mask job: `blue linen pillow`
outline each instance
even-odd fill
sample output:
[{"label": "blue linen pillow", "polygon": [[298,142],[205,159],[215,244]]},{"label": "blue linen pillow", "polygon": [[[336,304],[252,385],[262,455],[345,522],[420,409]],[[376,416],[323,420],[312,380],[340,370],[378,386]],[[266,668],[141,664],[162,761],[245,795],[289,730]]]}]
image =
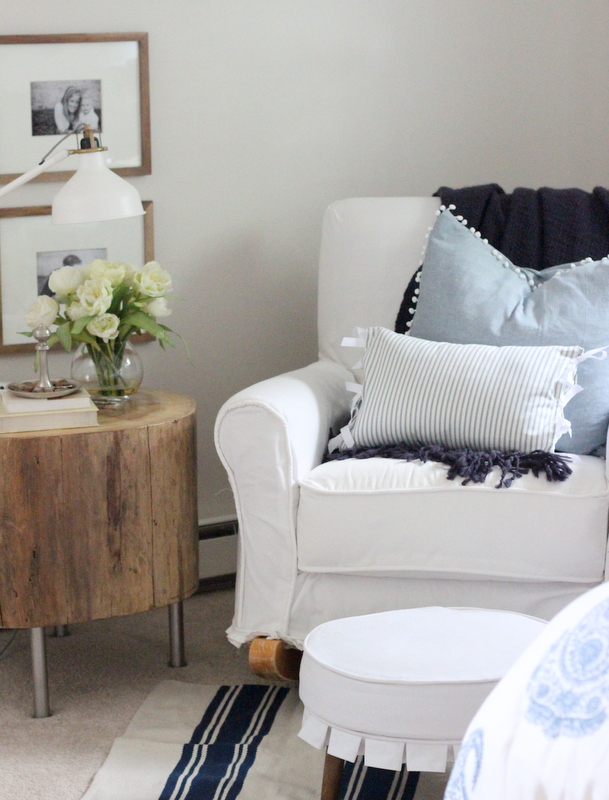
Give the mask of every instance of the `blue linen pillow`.
[{"label": "blue linen pillow", "polygon": [[[541,271],[518,267],[446,209],[441,212],[430,235],[420,278],[420,291],[409,333],[416,338],[465,344],[540,346],[554,345],[581,346],[585,351],[609,345],[609,256],[593,263],[590,259],[581,262],[556,266]],[[578,371],[578,382],[584,390],[569,403],[564,416],[572,423],[572,437],[563,435],[556,444],[556,450],[587,455],[605,444],[609,419],[609,359],[599,363],[594,359],[581,364]]]}]

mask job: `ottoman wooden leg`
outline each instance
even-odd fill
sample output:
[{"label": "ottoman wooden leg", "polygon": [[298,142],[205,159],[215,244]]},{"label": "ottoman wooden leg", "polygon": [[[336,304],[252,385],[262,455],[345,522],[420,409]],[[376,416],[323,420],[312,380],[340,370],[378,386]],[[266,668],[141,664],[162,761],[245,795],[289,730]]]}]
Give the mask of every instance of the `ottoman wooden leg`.
[{"label": "ottoman wooden leg", "polygon": [[281,639],[255,638],[250,644],[249,653],[249,666],[255,674],[268,679],[298,680],[302,652],[297,649],[288,647]]},{"label": "ottoman wooden leg", "polygon": [[321,800],[338,800],[340,787],[344,764],[344,760],[334,756],[326,752],[325,759],[322,783],[321,796]]}]

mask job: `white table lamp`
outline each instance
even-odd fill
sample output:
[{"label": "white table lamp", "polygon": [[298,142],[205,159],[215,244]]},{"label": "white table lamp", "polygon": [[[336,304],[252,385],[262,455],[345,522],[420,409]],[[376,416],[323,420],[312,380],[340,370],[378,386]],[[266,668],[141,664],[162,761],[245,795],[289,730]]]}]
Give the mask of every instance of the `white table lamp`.
[{"label": "white table lamp", "polygon": [[75,150],[64,149],[52,156],[44,159],[38,166],[20,176],[0,189],[0,197],[7,194],[71,155],[77,155],[79,162],[75,173],[56,195],[52,204],[52,223],[65,224],[104,221],[141,215],[145,213],[137,189],[109,169],[102,154],[108,148],[99,146],[91,128],[85,125],[81,149]]}]

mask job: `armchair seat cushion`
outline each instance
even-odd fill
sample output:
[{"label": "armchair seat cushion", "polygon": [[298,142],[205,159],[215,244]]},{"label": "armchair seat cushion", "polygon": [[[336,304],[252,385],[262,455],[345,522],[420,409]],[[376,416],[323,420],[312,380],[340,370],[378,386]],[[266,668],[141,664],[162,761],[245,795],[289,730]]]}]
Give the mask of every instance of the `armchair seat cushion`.
[{"label": "armchair seat cushion", "polygon": [[[515,481],[509,489],[496,489],[500,471],[494,470],[483,484],[462,486],[459,480],[447,481],[445,467],[436,463],[405,462],[379,458],[327,462],[310,471],[301,482],[297,524],[298,569],[304,572],[429,577],[460,579],[509,579],[526,581],[599,582],[603,577],[609,495],[604,460],[590,456],[571,456],[573,473],[566,482],[556,483],[528,474]],[[578,546],[572,546],[576,535]]]}]

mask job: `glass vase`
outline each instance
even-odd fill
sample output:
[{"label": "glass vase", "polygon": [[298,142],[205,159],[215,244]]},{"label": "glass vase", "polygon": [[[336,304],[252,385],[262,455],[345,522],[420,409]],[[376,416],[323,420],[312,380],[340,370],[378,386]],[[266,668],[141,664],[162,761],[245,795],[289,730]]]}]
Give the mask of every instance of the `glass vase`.
[{"label": "glass vase", "polygon": [[99,350],[86,343],[81,343],[73,355],[71,366],[71,378],[80,382],[89,393],[94,403],[99,407],[120,405],[126,403],[131,395],[137,392],[143,377],[143,364],[134,347],[127,341],[112,340],[107,342],[99,341]]}]

